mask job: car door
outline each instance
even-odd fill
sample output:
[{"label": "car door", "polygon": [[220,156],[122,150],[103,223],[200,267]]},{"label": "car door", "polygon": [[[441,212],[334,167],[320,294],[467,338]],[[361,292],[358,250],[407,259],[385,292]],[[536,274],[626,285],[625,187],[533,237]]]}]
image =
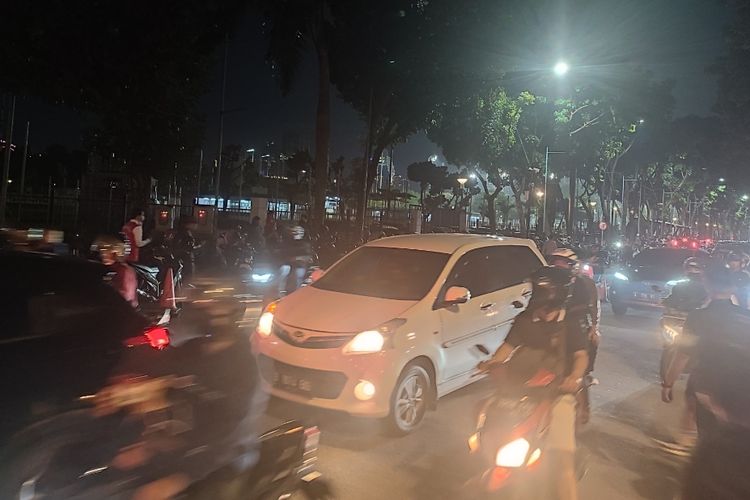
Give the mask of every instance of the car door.
[{"label": "car door", "polygon": [[446,379],[462,376],[473,370],[480,358],[474,345],[481,344],[492,352],[497,349],[504,339],[515,317],[528,303],[531,291],[530,287],[525,281],[533,272],[543,266],[542,260],[528,247],[521,245],[501,245],[469,251],[457,261],[446,281],[443,292],[451,286],[464,286],[470,290],[472,297],[467,303],[441,308],[442,343],[446,364],[444,371]]},{"label": "car door", "polygon": [[526,245],[503,245],[490,248],[490,264],[495,274],[495,289],[488,296],[494,304],[493,309],[496,313],[493,317],[494,329],[488,331],[481,339],[483,344],[492,352],[498,348],[507,335],[514,319],[528,304],[531,293],[531,287],[526,280],[536,271],[544,265],[540,258]]},{"label": "car door", "polygon": [[466,303],[440,307],[441,337],[445,366],[442,372],[444,381],[461,376],[472,370],[479,360],[473,346],[481,341],[494,326],[497,313],[497,298],[491,295],[495,288],[495,275],[491,271],[491,248],[486,247],[468,251],[457,260],[449,274],[438,298],[438,304],[442,303],[445,292],[452,286],[466,287],[470,292],[472,297]]}]

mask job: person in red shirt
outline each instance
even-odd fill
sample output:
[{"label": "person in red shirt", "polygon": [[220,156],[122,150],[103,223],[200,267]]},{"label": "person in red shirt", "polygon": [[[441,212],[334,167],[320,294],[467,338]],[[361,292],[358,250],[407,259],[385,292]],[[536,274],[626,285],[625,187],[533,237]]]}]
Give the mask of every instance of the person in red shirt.
[{"label": "person in red shirt", "polygon": [[110,279],[110,285],[130,304],[136,308],[138,307],[137,290],[137,278],[134,270],[125,261],[128,254],[125,243],[113,236],[100,236],[95,240],[93,245],[99,253],[102,263],[108,267],[108,275]]},{"label": "person in red shirt", "polygon": [[140,208],[136,208],[132,212],[131,218],[123,227],[121,231],[130,247],[130,251],[126,259],[129,262],[138,262],[140,257],[139,249],[151,243],[151,239],[143,240],[143,223],[145,220],[145,214],[144,210]]}]

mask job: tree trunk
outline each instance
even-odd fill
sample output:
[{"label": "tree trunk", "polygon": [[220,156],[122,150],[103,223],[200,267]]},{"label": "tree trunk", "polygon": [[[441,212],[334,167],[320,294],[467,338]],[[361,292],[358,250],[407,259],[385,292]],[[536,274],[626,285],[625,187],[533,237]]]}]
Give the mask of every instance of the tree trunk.
[{"label": "tree trunk", "polygon": [[495,202],[499,189],[493,194],[485,194],[485,199],[487,206],[487,213],[489,221],[489,226],[492,232],[495,232],[497,228],[497,215],[495,207]]},{"label": "tree trunk", "polygon": [[318,44],[316,48],[319,72],[318,91],[318,99],[316,115],[315,146],[314,179],[311,206],[311,225],[316,233],[325,223],[325,206],[328,176],[330,129],[330,71],[328,50],[322,44]]}]

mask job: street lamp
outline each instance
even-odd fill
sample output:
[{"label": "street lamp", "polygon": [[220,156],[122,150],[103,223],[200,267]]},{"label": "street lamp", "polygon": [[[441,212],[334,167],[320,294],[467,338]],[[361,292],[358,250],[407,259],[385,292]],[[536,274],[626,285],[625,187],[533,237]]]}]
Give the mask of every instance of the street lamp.
[{"label": "street lamp", "polygon": [[743,202],[744,201],[748,201],[750,198],[750,196],[748,194],[744,194],[742,197]]},{"label": "street lamp", "polygon": [[538,190],[537,192],[536,190],[536,195],[538,198],[542,198],[544,196],[544,192],[542,190]]},{"label": "street lamp", "polygon": [[554,73],[558,76],[561,77],[567,74],[570,68],[567,62],[563,61],[559,61],[554,65],[553,69]]},{"label": "street lamp", "polygon": [[720,183],[724,183],[725,182],[725,178],[721,177],[723,178],[719,178],[718,180]]},{"label": "street lamp", "polygon": [[464,186],[468,180],[468,178],[462,177],[461,177],[457,179],[457,181],[460,185],[462,190],[464,187]]}]

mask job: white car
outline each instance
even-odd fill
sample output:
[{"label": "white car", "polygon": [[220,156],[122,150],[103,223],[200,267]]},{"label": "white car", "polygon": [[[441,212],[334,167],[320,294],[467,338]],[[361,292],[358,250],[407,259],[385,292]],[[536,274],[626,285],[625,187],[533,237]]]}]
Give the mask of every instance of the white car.
[{"label": "white car", "polygon": [[514,318],[528,303],[530,288],[525,279],[544,264],[544,259],[530,240],[463,234],[427,234],[390,237],[368,243],[344,257],[314,282],[268,307],[261,317],[253,341],[266,387],[273,395],[292,401],[360,416],[387,417],[391,428],[398,433],[408,433],[420,423],[427,409],[434,406],[437,399],[474,381],[472,374],[482,356],[475,346],[481,344],[493,351],[502,343]]}]

